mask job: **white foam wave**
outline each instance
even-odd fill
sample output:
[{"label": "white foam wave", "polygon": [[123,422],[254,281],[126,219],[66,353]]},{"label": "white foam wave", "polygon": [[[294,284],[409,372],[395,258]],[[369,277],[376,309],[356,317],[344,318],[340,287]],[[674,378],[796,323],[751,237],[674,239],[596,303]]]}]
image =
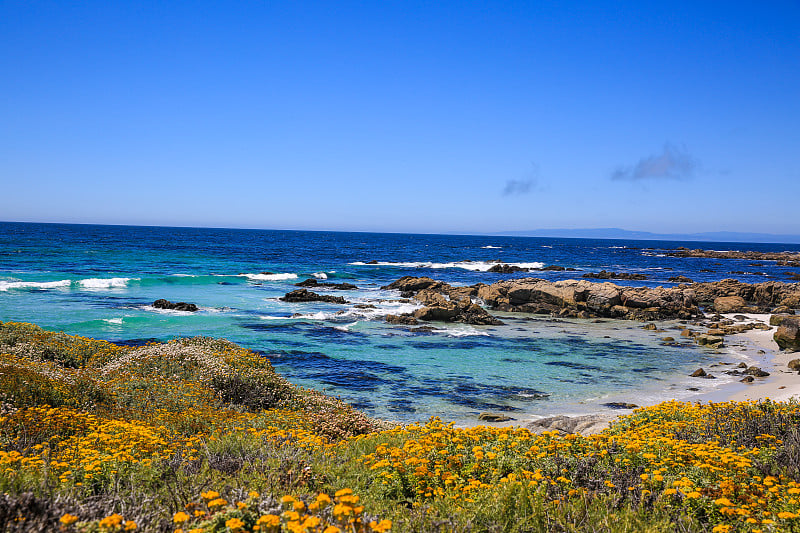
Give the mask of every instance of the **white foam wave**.
[{"label": "white foam wave", "polygon": [[487,245],[488,246],[484,246],[480,247],[483,249],[502,249],[502,247],[501,246],[497,246]]},{"label": "white foam wave", "polygon": [[44,282],[20,281],[0,281],[0,291],[6,291],[14,289],[49,289],[69,287],[73,283],[69,280],[58,280],[60,281]]},{"label": "white foam wave", "polygon": [[139,278],[124,278],[121,277],[117,278],[91,278],[79,280],[78,283],[83,289],[94,290],[116,288],[122,288],[126,287],[129,281],[134,280]]},{"label": "white foam wave", "polygon": [[332,313],[317,312],[312,314],[300,314],[294,315],[290,318],[300,319],[311,320],[326,320],[334,317],[336,315]]},{"label": "white foam wave", "polygon": [[[411,268],[422,268],[437,269],[458,268],[473,271],[486,272],[494,266],[501,263],[495,262],[473,261],[459,261],[455,262],[438,263],[434,262],[377,262],[373,263],[357,262],[349,263],[355,266],[387,266]],[[522,268],[528,268],[535,269],[544,267],[544,263],[540,262],[522,262],[518,263],[503,263],[512,266],[516,266]]]},{"label": "white foam wave", "polygon": [[123,317],[118,317],[120,318],[102,319],[102,321],[110,324],[121,325],[123,322]]},{"label": "white foam wave", "polygon": [[438,329],[434,330],[434,333],[442,333],[448,336],[453,337],[480,336],[491,336],[488,332],[482,331],[472,327],[468,326],[466,327],[450,328]]},{"label": "white foam wave", "polygon": [[349,329],[359,323],[358,322],[358,321],[352,323],[344,325],[336,326],[334,326],[334,329],[345,332],[349,332]]},{"label": "white foam wave", "polygon": [[247,273],[245,274],[240,274],[239,276],[248,278],[248,279],[256,281],[280,281],[296,279],[298,278],[298,275],[294,273],[274,273],[270,274],[264,273],[259,273],[255,274],[251,273]]},{"label": "white foam wave", "polygon": [[316,279],[320,279],[324,280],[329,278],[328,277],[326,273],[324,272],[316,272],[312,274]]},{"label": "white foam wave", "polygon": [[262,315],[258,317],[262,320],[289,320],[293,317],[282,317],[276,316]]},{"label": "white foam wave", "polygon": [[196,314],[195,312],[156,308],[151,305],[145,305],[138,308],[148,311],[153,312],[160,314],[178,316],[190,316]]}]

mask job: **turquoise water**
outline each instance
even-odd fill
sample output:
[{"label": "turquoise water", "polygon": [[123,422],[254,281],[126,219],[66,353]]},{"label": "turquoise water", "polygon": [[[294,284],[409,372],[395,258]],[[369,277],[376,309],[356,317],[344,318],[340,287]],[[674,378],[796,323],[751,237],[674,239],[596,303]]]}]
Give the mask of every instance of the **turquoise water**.
[{"label": "turquoise water", "polygon": [[[660,252],[686,243],[462,236],[411,235],[62,225],[0,223],[0,320],[30,321],[49,329],[132,344],[195,335],[223,337],[264,354],[290,381],[340,396],[373,416],[409,422],[436,415],[468,425],[483,411],[502,411],[518,419],[563,412],[592,412],[605,409],[603,403],[616,400],[643,403],[675,397],[689,398],[725,385],[726,379],[704,380],[701,391],[690,391],[689,371],[720,360],[722,355],[693,346],[663,346],[660,338],[678,334],[643,331],[638,323],[603,321],[568,321],[503,314],[504,326],[486,327],[436,324],[433,332],[386,324],[382,317],[415,309],[415,303],[401,300],[398,293],[379,288],[404,275],[426,275],[457,285],[520,277],[485,272],[493,260],[530,265],[556,264],[581,269],[577,272],[538,272],[531,275],[556,280],[602,269],[647,273],[651,278],[640,285],[668,285],[666,277],[682,274],[698,281],[729,277],[728,270],[758,271],[773,277],[785,276],[785,269],[766,262],[757,268],[744,262],[668,258]],[[314,290],[345,297],[349,304],[286,303],[277,299],[305,278],[354,283],[357,291]],[[198,313],[157,310],[150,305],[158,298],[197,303]],[[798,249],[792,246],[748,245],[751,249],[773,250]],[[764,281],[765,274],[737,275],[743,281]],[[745,357],[732,352],[723,357],[732,362]]]}]

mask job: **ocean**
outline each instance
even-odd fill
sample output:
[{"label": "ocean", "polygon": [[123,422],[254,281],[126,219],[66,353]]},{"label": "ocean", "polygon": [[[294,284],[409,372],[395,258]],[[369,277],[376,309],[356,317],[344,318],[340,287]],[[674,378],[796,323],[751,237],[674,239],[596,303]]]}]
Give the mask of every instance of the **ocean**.
[{"label": "ocean", "polygon": [[[746,282],[784,280],[792,269],[767,261],[673,258],[663,252],[682,246],[717,250],[800,251],[799,245],[464,236],[13,223],[0,223],[0,321],[30,321],[47,329],[134,345],[197,335],[226,338],[262,354],[291,382],[338,396],[372,416],[408,423],[438,416],[461,425],[476,424],[479,412],[501,412],[519,421],[559,413],[584,414],[608,410],[606,403],[618,401],[646,404],[672,398],[693,400],[733,387],[733,379],[699,380],[686,377],[693,369],[721,361],[754,363],[754,352],[736,341],[720,353],[685,342],[676,346],[663,343],[663,336],[679,337],[679,332],[644,331],[641,323],[605,320],[563,320],[544,316],[498,313],[505,326],[436,325],[428,332],[384,322],[385,315],[413,311],[417,305],[382,287],[405,275],[427,276],[459,286],[520,277],[536,277],[551,280],[574,278],[601,270],[645,274],[648,280],[615,283],[642,286],[671,286],[668,277],[683,275],[697,282],[733,278]],[[358,286],[350,291],[312,289],[316,292],[344,296],[348,304],[287,303],[278,299],[308,278]],[[557,265],[578,270],[503,274],[486,272],[497,261],[531,267]],[[152,304],[160,298],[197,304],[199,312],[157,310]],[[663,328],[681,328],[679,323],[667,323]]]}]

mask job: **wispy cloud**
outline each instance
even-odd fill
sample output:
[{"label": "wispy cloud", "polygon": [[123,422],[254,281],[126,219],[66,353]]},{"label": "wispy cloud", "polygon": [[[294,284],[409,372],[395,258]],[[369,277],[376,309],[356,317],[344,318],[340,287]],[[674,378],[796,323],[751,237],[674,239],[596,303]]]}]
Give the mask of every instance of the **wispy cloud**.
[{"label": "wispy cloud", "polygon": [[539,166],[535,163],[531,163],[530,169],[519,179],[511,179],[506,181],[502,193],[503,196],[516,196],[528,194],[541,189],[539,179]]},{"label": "wispy cloud", "polygon": [[526,180],[508,180],[505,185],[503,192],[503,196],[509,196],[527,194],[532,191],[536,184],[536,180],[532,179],[528,179]]},{"label": "wispy cloud", "polygon": [[617,168],[611,175],[611,180],[625,180],[632,181],[647,180],[670,179],[678,180],[691,178],[698,166],[698,162],[685,150],[668,143],[664,147],[662,153],[642,158],[634,166],[622,167]]}]

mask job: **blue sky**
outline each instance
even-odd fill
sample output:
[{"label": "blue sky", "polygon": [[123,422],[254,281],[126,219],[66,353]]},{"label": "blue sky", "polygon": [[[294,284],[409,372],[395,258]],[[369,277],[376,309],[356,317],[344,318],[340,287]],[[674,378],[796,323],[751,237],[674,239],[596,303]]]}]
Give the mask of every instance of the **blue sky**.
[{"label": "blue sky", "polygon": [[618,227],[655,232],[736,231],[800,234],[800,2],[358,2],[79,2],[1,1],[0,20],[0,220],[346,230],[473,233],[542,228]]}]

